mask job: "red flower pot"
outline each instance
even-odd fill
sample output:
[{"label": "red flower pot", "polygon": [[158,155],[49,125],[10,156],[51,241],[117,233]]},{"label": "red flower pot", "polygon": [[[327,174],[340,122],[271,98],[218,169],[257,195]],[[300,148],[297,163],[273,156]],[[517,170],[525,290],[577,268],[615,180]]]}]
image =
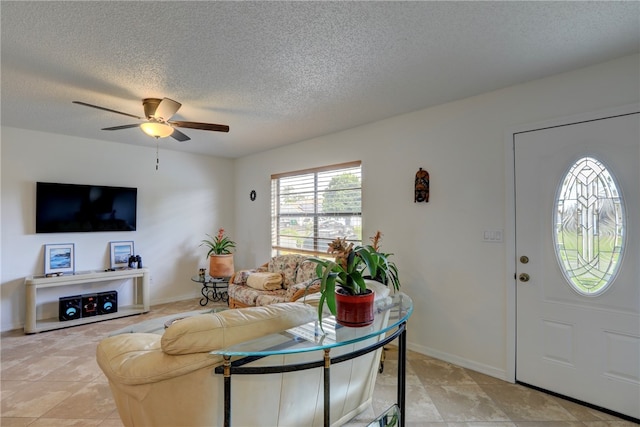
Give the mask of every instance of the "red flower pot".
[{"label": "red flower pot", "polygon": [[374,319],[374,292],[370,290],[363,294],[351,295],[338,288],[336,291],[336,322],[344,326],[355,327],[362,327],[370,325]]}]

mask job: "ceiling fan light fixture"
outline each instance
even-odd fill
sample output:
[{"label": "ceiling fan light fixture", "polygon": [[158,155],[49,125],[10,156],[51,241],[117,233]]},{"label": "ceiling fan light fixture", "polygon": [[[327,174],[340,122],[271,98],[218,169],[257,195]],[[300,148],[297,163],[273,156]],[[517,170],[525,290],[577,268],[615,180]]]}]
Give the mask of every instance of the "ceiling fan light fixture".
[{"label": "ceiling fan light fixture", "polygon": [[174,130],[172,126],[158,122],[150,121],[141,124],[140,127],[146,134],[155,138],[162,138],[170,136]]},{"label": "ceiling fan light fixture", "polygon": [[73,103],[134,118],[140,120],[147,121],[141,124],[131,124],[104,128],[101,130],[110,131],[140,127],[142,131],[148,135],[157,139],[170,136],[178,142],[183,142],[191,140],[188,136],[181,132],[178,128],[185,128],[221,132],[229,132],[229,126],[218,124],[187,121],[173,121],[169,122],[169,120],[179,109],[181,105],[179,102],[166,98],[161,99],[157,98],[144,98],[143,103],[145,118],[127,113],[79,101],[73,101]]}]

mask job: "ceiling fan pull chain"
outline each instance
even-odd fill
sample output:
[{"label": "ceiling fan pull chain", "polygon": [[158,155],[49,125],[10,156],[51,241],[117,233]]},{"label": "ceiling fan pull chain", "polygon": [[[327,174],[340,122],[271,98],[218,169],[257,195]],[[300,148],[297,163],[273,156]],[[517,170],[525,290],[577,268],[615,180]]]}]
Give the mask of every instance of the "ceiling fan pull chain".
[{"label": "ceiling fan pull chain", "polygon": [[[156,140],[156,172],[159,168],[159,145],[157,141]],[[157,140],[157,138],[155,139]]]}]

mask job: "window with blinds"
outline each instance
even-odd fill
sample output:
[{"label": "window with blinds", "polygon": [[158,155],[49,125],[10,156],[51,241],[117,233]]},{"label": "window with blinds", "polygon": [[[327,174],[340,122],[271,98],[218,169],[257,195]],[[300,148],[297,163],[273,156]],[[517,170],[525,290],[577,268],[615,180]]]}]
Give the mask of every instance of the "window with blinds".
[{"label": "window with blinds", "polygon": [[272,254],[296,253],[312,255],[326,254],[330,242],[336,238],[345,238],[355,244],[361,243],[362,237],[361,200],[361,161],[274,175],[271,176],[272,188]]}]

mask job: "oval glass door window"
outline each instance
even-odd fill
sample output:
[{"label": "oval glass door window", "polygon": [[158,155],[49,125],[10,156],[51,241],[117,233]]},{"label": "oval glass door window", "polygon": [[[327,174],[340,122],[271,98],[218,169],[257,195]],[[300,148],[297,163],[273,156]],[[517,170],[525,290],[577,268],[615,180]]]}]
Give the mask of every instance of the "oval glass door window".
[{"label": "oval glass door window", "polygon": [[625,235],[625,223],[624,204],[613,174],[598,160],[592,157],[584,157],[574,163],[563,178],[558,189],[555,205],[555,221],[554,240],[558,261],[565,277],[572,288],[580,294],[591,296],[599,295],[611,285],[619,269],[624,249]]}]

